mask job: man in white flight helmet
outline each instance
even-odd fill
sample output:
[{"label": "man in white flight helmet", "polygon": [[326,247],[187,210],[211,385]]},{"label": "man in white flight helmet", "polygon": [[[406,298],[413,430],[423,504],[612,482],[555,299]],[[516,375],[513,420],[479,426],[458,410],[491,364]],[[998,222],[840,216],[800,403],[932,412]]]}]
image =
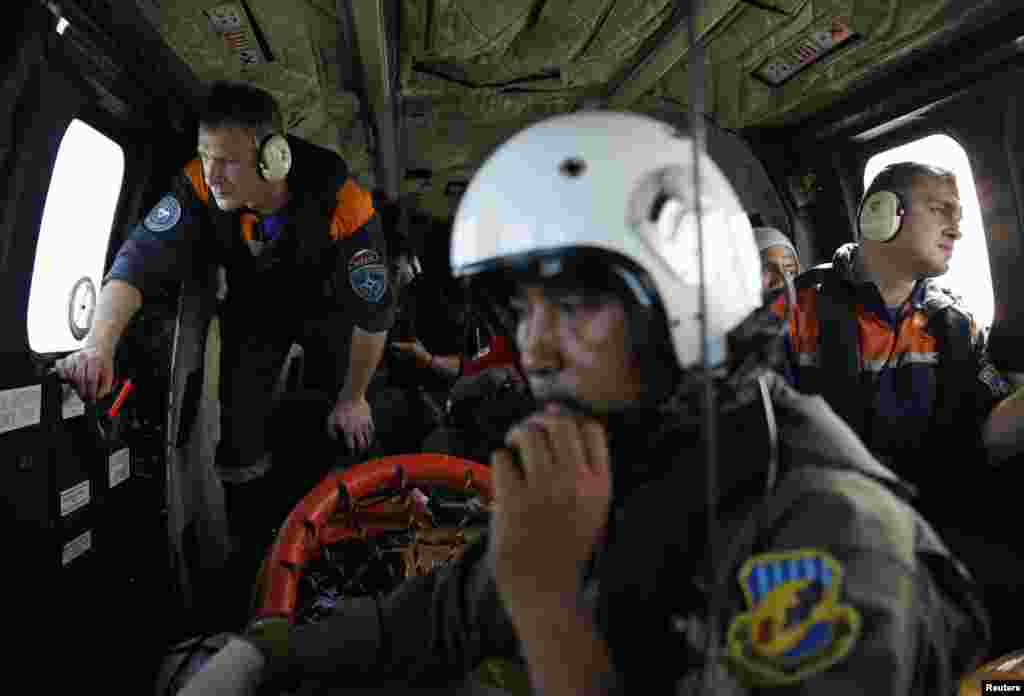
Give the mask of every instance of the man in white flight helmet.
[{"label": "man in white flight helmet", "polygon": [[[337,677],[345,682],[399,679],[411,685],[442,684],[460,678],[489,658],[506,658],[528,674],[531,688],[544,694],[641,693],[748,693],[767,686],[805,695],[954,693],[956,677],[981,657],[988,630],[968,579],[929,526],[910,506],[904,483],[877,462],[821,399],[797,395],[770,369],[782,337],[779,321],[761,306],[760,264],[750,225],[733,190],[708,156],[694,163],[692,141],[685,133],[647,117],[609,112],[586,112],[552,118],[526,129],[501,146],[479,170],[463,197],[453,226],[452,270],[489,301],[509,304],[517,315],[516,344],[539,410],[511,430],[491,459],[497,500],[489,536],[459,559],[377,601],[353,600],[324,622],[288,629],[264,620],[230,643],[188,684],[187,694],[222,693],[277,677]],[[715,418],[702,415],[702,364],[714,365]],[[698,227],[703,227],[707,314],[701,317]],[[704,425],[714,422],[714,466],[709,468]]]}]

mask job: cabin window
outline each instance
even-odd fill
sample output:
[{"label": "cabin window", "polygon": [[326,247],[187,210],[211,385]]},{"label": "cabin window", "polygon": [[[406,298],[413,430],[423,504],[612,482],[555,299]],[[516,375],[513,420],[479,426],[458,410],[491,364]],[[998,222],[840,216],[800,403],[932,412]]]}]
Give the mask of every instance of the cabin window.
[{"label": "cabin window", "polygon": [[981,328],[988,328],[993,321],[994,301],[991,271],[986,238],[973,176],[966,152],[953,138],[943,134],[935,134],[877,154],[868,161],[864,174],[865,191],[880,170],[890,164],[903,161],[915,161],[947,169],[955,173],[963,216],[961,227],[962,238],[957,243],[947,273],[941,277],[941,282],[955,292],[961,295]]},{"label": "cabin window", "polygon": [[28,307],[27,328],[29,346],[35,353],[44,354],[76,350],[84,344],[99,291],[116,209],[122,187],[126,158],[120,145],[82,121],[74,119],[62,138],[45,202],[35,256]]}]

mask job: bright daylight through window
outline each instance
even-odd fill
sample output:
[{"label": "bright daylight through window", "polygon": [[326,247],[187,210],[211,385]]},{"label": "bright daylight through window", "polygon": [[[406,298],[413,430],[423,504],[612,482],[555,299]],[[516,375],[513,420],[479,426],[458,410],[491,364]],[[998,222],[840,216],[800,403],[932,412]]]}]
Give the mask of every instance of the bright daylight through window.
[{"label": "bright daylight through window", "polygon": [[30,349],[41,354],[75,350],[82,346],[99,291],[114,217],[121,190],[125,167],[124,151],[118,144],[77,118],[70,125],[61,142],[45,204],[36,252],[29,300],[27,329]]}]

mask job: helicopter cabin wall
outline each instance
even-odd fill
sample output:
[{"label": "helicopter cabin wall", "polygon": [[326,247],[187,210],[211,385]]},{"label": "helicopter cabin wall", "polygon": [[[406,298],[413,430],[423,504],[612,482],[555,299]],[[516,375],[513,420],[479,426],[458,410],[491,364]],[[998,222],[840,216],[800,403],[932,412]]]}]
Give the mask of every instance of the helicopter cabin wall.
[{"label": "helicopter cabin wall", "polygon": [[[103,255],[106,270],[129,227],[180,163],[171,161],[169,151],[181,158],[182,134],[167,122],[167,112],[120,63],[106,75],[95,67],[116,56],[86,54],[103,44],[90,34],[88,22],[74,22],[59,34],[56,15],[39,3],[28,3],[10,19],[17,29],[4,73],[5,100],[0,113],[3,205],[0,209],[0,356],[0,474],[4,495],[3,525],[16,550],[9,558],[19,592],[14,598],[15,626],[46,639],[26,641],[59,657],[42,673],[34,669],[30,682],[49,693],[59,686],[99,684],[113,677],[119,687],[148,684],[167,635],[158,626],[173,632],[180,602],[170,569],[166,525],[166,473],[161,432],[139,423],[162,424],[166,411],[166,389],[140,379],[116,421],[100,416],[100,408],[70,397],[68,388],[47,371],[68,351],[36,352],[30,342],[29,309],[32,288],[49,283],[62,288],[60,252],[45,253],[42,238],[44,212],[69,129],[79,121],[122,150],[124,157],[123,183],[115,198],[112,229]],[[70,163],[73,177],[98,176],[90,160]],[[117,366],[128,374],[134,359],[119,354]],[[110,675],[111,650],[118,652],[118,674]],[[125,353],[140,352],[132,338],[125,336]],[[54,231],[60,235],[81,233],[71,225]],[[52,320],[69,323],[70,310]],[[116,635],[114,647],[99,635]]]}]

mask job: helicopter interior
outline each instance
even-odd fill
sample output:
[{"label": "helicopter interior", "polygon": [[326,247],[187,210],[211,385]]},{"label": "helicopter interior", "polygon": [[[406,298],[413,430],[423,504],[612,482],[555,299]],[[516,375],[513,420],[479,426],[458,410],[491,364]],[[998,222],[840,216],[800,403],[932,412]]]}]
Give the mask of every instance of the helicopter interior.
[{"label": "helicopter interior", "polygon": [[[18,552],[9,562],[24,586],[12,598],[18,622],[52,649],[54,669],[33,676],[83,686],[101,680],[115,692],[150,690],[169,648],[224,629],[217,612],[221,573],[230,545],[220,487],[211,465],[218,434],[218,309],[223,278],[212,267],[148,300],[118,349],[118,386],[107,400],[85,403],[51,373],[55,361],[84,345],[101,283],[129,229],[160,199],[171,176],[195,155],[198,105],[210,81],[231,79],[268,90],[281,105],[287,133],[340,154],[355,179],[369,190],[401,257],[417,268],[394,334],[417,338],[437,354],[478,353],[487,347],[486,322],[470,316],[447,261],[451,221],[472,175],[500,142],[547,116],[588,109],[628,110],[687,125],[695,101],[706,126],[706,145],[750,213],[792,238],[806,266],[828,261],[836,248],[851,239],[871,159],[930,136],[945,136],[961,148],[977,197],[978,256],[963,260],[959,273],[990,280],[977,292],[991,304],[979,317],[993,332],[993,358],[1011,380],[1024,376],[1024,314],[1013,299],[1024,294],[1024,166],[1024,7],[1014,0],[704,0],[694,18],[689,3],[669,0],[61,0],[31,1],[8,11],[15,30],[6,59],[3,119],[4,205],[0,214],[0,318],[0,443],[6,514]],[[487,497],[460,482],[470,469],[459,458],[446,475],[451,492],[435,494],[405,478],[419,466],[408,462],[352,509],[348,524],[378,530],[372,550],[338,551],[339,566],[310,557],[305,581],[323,587],[339,567],[362,568],[377,554],[359,592],[373,593],[452,558],[486,522]],[[400,432],[378,452],[384,458],[420,453],[425,438],[450,417],[448,385],[387,360],[386,375],[401,398]],[[986,482],[964,499],[964,515],[982,519],[992,535],[1013,542],[1013,490]],[[296,345],[280,375],[279,394],[298,391],[303,380],[303,351]],[[331,593],[307,589],[291,609],[313,618]],[[1000,634],[991,659],[1021,646],[1013,635]],[[690,17],[703,55],[691,61]],[[435,502],[417,507],[424,489]]]}]

